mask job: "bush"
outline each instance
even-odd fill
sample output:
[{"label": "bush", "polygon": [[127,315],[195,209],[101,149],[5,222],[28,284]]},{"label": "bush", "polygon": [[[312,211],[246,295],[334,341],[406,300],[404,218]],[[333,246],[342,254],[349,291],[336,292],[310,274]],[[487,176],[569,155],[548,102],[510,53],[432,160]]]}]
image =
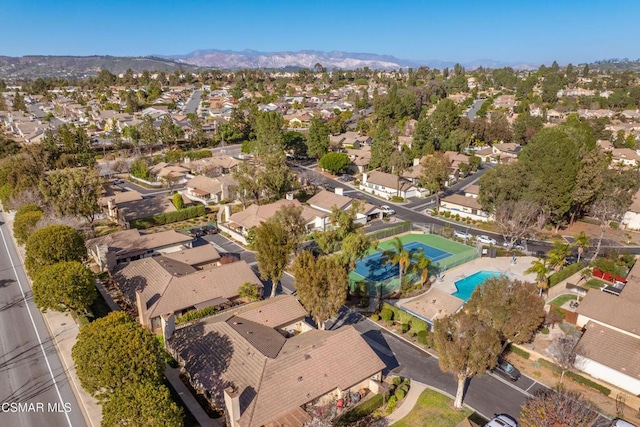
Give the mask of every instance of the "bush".
[{"label": "bush", "polygon": [[377,314],[372,314],[370,317],[370,319],[377,322],[380,318],[381,317]]},{"label": "bush", "polygon": [[395,391],[394,396],[399,402],[401,400],[405,397],[406,393],[407,392],[400,388]]},{"label": "bush", "polygon": [[[36,225],[43,215],[42,209],[34,205],[25,205],[19,209],[15,216],[13,227],[14,236],[19,244],[24,244],[35,229]],[[21,211],[26,206],[34,206],[36,210]]]},{"label": "bush", "polygon": [[[610,389],[581,375],[576,373],[572,371],[566,371],[565,374],[566,377],[571,379],[576,382],[594,389],[607,396],[611,393]],[[563,371],[560,367],[553,363],[544,359],[539,359],[538,361],[540,365],[545,367],[556,373],[560,373]]]},{"label": "bush", "polygon": [[410,327],[411,326],[407,323],[402,323],[402,330],[401,328],[402,332],[403,333],[407,333],[409,331]]},{"label": "bush", "polygon": [[556,285],[560,282],[564,280],[583,269],[585,265],[582,261],[579,263],[572,264],[553,274],[549,278],[549,286],[552,287]]},{"label": "bush", "polygon": [[179,324],[188,322],[212,315],[216,313],[217,309],[216,307],[207,307],[200,310],[191,311],[182,316],[175,319],[175,324]]},{"label": "bush", "polygon": [[530,353],[522,349],[511,344],[509,346],[509,351],[517,355],[526,359],[529,359],[530,357]]},{"label": "bush", "polygon": [[417,339],[419,344],[426,345],[427,343],[428,330],[422,330],[417,333],[418,338]]},{"label": "bush", "polygon": [[181,194],[177,193],[173,196],[172,200],[173,204],[176,208],[176,209],[180,210],[184,208],[184,201]]},{"label": "bush", "polygon": [[403,383],[404,386],[405,384],[408,388],[410,386],[411,382],[410,378],[406,377],[408,378],[404,378]]},{"label": "bush", "polygon": [[399,196],[392,196],[391,199],[392,202],[404,202],[404,198],[403,198]]},{"label": "bush", "polygon": [[387,321],[387,322],[392,320],[394,315],[393,311],[387,308],[385,308],[381,311],[380,315],[382,319],[382,320]]},{"label": "bush", "polygon": [[155,226],[168,224],[205,215],[206,211],[205,207],[202,205],[198,205],[173,212],[167,212],[150,217],[135,220],[131,221],[131,227],[134,228],[142,228],[140,229],[149,228]]},{"label": "bush", "polygon": [[397,405],[397,399],[395,395],[390,397],[387,403],[386,410],[385,409],[386,414],[391,414],[395,409]]},{"label": "bush", "polygon": [[351,424],[360,419],[370,414],[383,405],[384,399],[383,394],[376,394],[376,395],[367,400],[360,405],[342,415],[337,421],[336,424],[339,426],[345,426]]},{"label": "bush", "polygon": [[392,382],[394,386],[397,386],[401,384],[402,380],[402,378],[398,376],[394,377],[393,376]]},{"label": "bush", "polygon": [[244,282],[239,289],[239,296],[249,301],[258,301],[262,299],[262,288],[255,284],[248,282]]},{"label": "bush", "polygon": [[343,173],[347,171],[350,165],[350,160],[347,154],[343,153],[334,152],[330,152],[325,154],[320,158],[319,163],[320,167],[334,174]]},{"label": "bush", "polygon": [[550,332],[548,327],[544,327],[541,329],[541,333],[546,335],[550,334],[548,333]]},{"label": "bush", "polygon": [[421,331],[425,331],[425,332],[429,330],[429,325],[424,321],[415,317],[413,317],[409,322],[411,329],[412,330],[419,333]]},{"label": "bush", "polygon": [[206,150],[193,150],[187,151],[186,156],[191,160],[195,160],[212,157],[212,152],[209,150],[204,149]]}]

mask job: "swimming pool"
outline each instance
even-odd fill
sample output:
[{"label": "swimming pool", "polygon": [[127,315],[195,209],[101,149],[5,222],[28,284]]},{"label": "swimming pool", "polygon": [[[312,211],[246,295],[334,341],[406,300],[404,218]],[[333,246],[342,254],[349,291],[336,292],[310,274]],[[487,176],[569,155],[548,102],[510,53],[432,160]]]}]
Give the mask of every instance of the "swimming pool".
[{"label": "swimming pool", "polygon": [[[385,265],[382,252],[376,252],[357,262],[354,272],[369,280],[376,282],[382,281],[395,276],[399,275],[399,267],[390,265],[390,264]],[[405,243],[403,247],[412,254],[416,252],[420,249],[423,249],[426,257],[430,258],[434,263],[451,256],[453,254],[416,241]]]},{"label": "swimming pool", "polygon": [[475,273],[460,280],[455,282],[455,285],[458,291],[452,294],[452,295],[461,299],[466,302],[471,296],[476,287],[481,284],[488,279],[501,276],[502,273],[491,271],[479,271]]}]

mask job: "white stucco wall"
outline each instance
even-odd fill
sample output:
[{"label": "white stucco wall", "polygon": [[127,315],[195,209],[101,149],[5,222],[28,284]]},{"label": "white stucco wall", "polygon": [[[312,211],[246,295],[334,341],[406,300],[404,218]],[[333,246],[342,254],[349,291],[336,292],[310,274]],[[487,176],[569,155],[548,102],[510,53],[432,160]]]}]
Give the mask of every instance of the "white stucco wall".
[{"label": "white stucco wall", "polygon": [[640,395],[640,379],[636,379],[614,369],[577,354],[574,366],[578,369],[588,374],[594,378],[599,379],[618,387],[634,395]]}]

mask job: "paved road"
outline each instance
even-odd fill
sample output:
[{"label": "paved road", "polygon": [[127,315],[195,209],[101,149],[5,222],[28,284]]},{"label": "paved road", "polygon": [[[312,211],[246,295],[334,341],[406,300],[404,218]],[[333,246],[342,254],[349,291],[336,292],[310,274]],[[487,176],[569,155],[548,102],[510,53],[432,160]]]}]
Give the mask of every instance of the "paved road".
[{"label": "paved road", "polygon": [[474,102],[466,114],[468,118],[470,121],[474,121],[477,113],[486,100],[487,99],[479,99],[475,101]]},{"label": "paved road", "polygon": [[195,90],[191,96],[186,103],[184,109],[184,114],[195,113],[196,113],[200,102],[203,91],[201,90]]},{"label": "paved road", "polygon": [[[87,426],[54,346],[41,314],[33,303],[29,284],[6,225],[2,223],[0,227],[0,425],[5,426],[35,427],[66,426]],[[15,413],[12,407],[6,405],[12,403],[34,405]]]},{"label": "paved road", "polygon": [[[359,314],[343,308],[335,324],[328,325],[333,328],[349,324],[354,326],[362,335],[376,353],[386,364],[385,374],[390,372],[397,375],[402,375],[445,391],[454,396],[456,392],[457,384],[452,374],[443,373],[440,369],[436,358],[422,351],[382,329],[378,325]],[[466,393],[464,402],[472,407],[485,416],[490,418],[496,413],[507,413],[517,417],[529,394],[544,386],[532,379],[524,376],[514,383],[490,374],[486,374],[470,381]]]}]

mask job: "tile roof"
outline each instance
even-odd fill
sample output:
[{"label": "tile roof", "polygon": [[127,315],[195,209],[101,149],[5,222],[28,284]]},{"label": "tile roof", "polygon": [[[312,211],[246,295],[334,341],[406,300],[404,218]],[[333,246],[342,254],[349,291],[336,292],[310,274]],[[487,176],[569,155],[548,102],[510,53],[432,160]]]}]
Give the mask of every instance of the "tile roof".
[{"label": "tile roof", "polygon": [[629,332],[636,335],[640,336],[640,303],[607,293],[596,290],[590,290],[583,299],[576,310],[577,313],[600,323]]},{"label": "tile roof", "polygon": [[464,192],[467,193],[477,195],[479,195],[480,187],[480,186],[475,184],[471,184],[464,188]]},{"label": "tile roof", "polygon": [[191,242],[194,238],[173,230],[162,231],[164,232],[142,234],[136,229],[129,229],[85,241],[87,248],[98,246],[106,245],[110,251],[115,253],[117,257],[125,257],[130,253],[135,252],[137,253],[173,245],[179,245]]},{"label": "tile roof", "polygon": [[[262,426],[284,418],[302,405],[339,387],[345,389],[380,372],[385,366],[357,331],[350,325],[334,331],[313,330],[286,339],[275,357],[268,357],[254,346],[241,332],[230,325],[238,316],[228,313],[223,313],[192,325],[177,330],[169,340],[169,345],[179,354],[192,378],[202,384],[219,405],[223,405],[223,390],[231,384],[239,391],[241,412],[240,425],[244,427]],[[279,306],[288,301],[284,299],[274,299],[262,304]],[[269,344],[267,352],[274,353],[275,345]],[[254,324],[251,330],[258,331],[260,325]],[[274,308],[270,312],[276,313],[278,309]],[[273,336],[274,342],[281,339]]]},{"label": "tile roof", "polygon": [[272,359],[276,358],[286,341],[285,336],[280,333],[275,329],[237,316],[234,316],[226,321],[237,334],[243,337],[248,343],[265,356]]},{"label": "tile roof", "polygon": [[173,212],[177,210],[170,199],[161,196],[159,197],[152,197],[145,199],[121,203],[118,208],[127,222],[135,219],[144,218],[167,212]]},{"label": "tile roof", "polygon": [[614,369],[635,379],[640,381],[640,338],[636,337],[617,331],[595,322],[590,321],[585,326],[586,330],[582,336],[576,347],[577,354]]},{"label": "tile roof", "polygon": [[116,205],[123,203],[140,200],[142,200],[142,195],[138,192],[134,190],[127,191],[118,191],[113,193],[113,195],[101,197],[98,201],[100,206],[107,206],[109,201],[109,200],[113,200]]},{"label": "tile roof", "polygon": [[307,223],[317,217],[325,217],[326,213],[313,209],[303,205],[297,200],[288,200],[282,199],[270,204],[262,205],[253,204],[243,211],[234,214],[230,216],[229,221],[242,226],[247,229],[260,225],[260,223],[266,221],[272,217],[282,206],[291,205],[302,207],[302,217]]},{"label": "tile roof", "polygon": [[[620,293],[619,298],[620,298],[640,304],[640,262],[636,261],[636,262],[629,272],[626,278],[627,282],[626,284]],[[640,313],[637,315],[639,316],[638,321],[640,324]]]},{"label": "tile roof", "polygon": [[452,295],[431,287],[427,292],[409,301],[402,304],[401,307],[406,309],[424,318],[432,321],[456,313],[464,304],[463,300]]},{"label": "tile roof", "polygon": [[474,209],[482,210],[482,207],[476,198],[470,197],[465,196],[460,194],[452,194],[452,195],[445,197],[441,199],[441,203],[449,203],[471,208]]},{"label": "tile roof", "polygon": [[[378,171],[373,171],[368,174],[367,179],[368,183],[374,184],[389,188],[396,189],[398,185],[398,179],[396,175],[386,173]],[[400,180],[400,189],[403,190],[407,189],[413,186],[412,184],[408,182],[402,177]]]},{"label": "tile roof", "polygon": [[343,209],[347,207],[353,200],[353,199],[347,196],[337,194],[331,191],[322,190],[307,201],[310,206],[316,206],[321,209],[331,211],[334,206],[339,209]]},{"label": "tile roof", "polygon": [[184,263],[193,266],[200,264],[208,263],[216,261],[220,259],[220,255],[213,246],[209,244],[199,246],[179,251],[164,254],[164,257]]},{"label": "tile roof", "polygon": [[[277,328],[288,325],[299,320],[304,319],[308,314],[293,295],[281,295],[273,298],[242,306],[234,312],[235,316],[255,322],[273,328]],[[274,304],[275,299],[278,303]]]},{"label": "tile roof", "polygon": [[189,265],[163,256],[135,260],[115,272],[115,278],[121,291],[131,304],[135,305],[137,289],[142,291],[142,299],[146,304],[148,319],[164,314],[176,312],[206,301],[214,300],[218,298],[232,298],[238,296],[238,289],[243,283],[248,282],[262,286],[260,281],[245,261],[240,261],[205,270],[197,270]]},{"label": "tile roof", "polygon": [[186,183],[186,187],[195,189],[204,190],[206,193],[215,195],[222,192],[222,183],[218,179],[214,178],[210,178],[206,176],[202,175],[198,175],[191,179]]}]

